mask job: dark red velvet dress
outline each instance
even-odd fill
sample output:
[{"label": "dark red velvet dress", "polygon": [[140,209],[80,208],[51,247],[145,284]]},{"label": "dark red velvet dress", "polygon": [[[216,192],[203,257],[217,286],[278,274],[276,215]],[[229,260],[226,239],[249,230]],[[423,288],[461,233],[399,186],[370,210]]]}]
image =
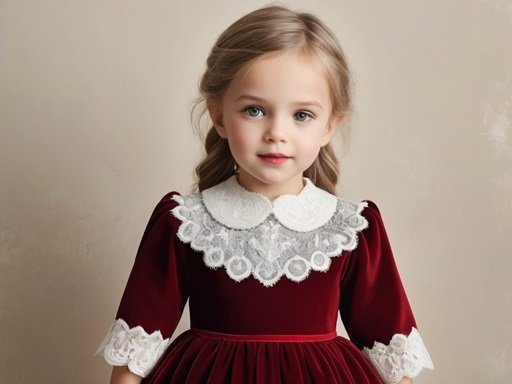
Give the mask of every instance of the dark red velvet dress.
[{"label": "dark red velvet dress", "polygon": [[[143,383],[301,383],[380,383],[381,379],[372,365],[361,351],[365,347],[371,349],[376,342],[387,346],[395,334],[409,335],[416,324],[398,273],[379,210],[372,201],[361,213],[369,225],[358,233],[358,247],[330,258],[330,267],[325,271],[312,271],[300,282],[290,280],[284,276],[271,286],[266,286],[252,276],[236,281],[231,278],[223,267],[214,269],[205,265],[202,252],[195,251],[176,235],[182,222],[170,212],[179,204],[171,198],[176,193],[170,193],[163,198],[154,210],[142,239],[138,253],[117,314],[130,328],[141,327],[148,335],[159,331],[165,340],[171,337],[182,314],[185,303],[189,300],[191,329],[178,336],[162,353],[154,368],[143,378]],[[339,310],[350,340],[334,335]]]}]

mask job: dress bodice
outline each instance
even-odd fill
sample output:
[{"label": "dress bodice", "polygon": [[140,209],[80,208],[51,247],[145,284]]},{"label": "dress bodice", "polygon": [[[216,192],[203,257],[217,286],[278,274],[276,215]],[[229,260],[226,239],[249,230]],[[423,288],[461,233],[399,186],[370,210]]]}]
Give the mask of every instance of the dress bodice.
[{"label": "dress bodice", "polygon": [[233,281],[223,269],[212,270],[205,265],[201,258],[196,255],[190,259],[191,276],[189,301],[191,325],[198,328],[227,333],[256,334],[320,334],[335,331],[340,297],[340,278],[347,265],[348,258],[334,258],[327,272],[313,272],[303,281],[299,283],[286,279],[281,279],[271,288],[263,286],[260,282],[252,278],[239,282]]},{"label": "dress bodice", "polygon": [[[144,233],[114,323],[99,349],[108,362],[115,365],[127,365],[131,371],[146,378],[142,383],[199,383],[206,382],[239,383],[323,382],[338,383],[398,383],[403,376],[415,377],[423,367],[434,368],[417,329],[415,320],[400,278],[379,209],[373,202],[351,203],[320,190],[306,179],[303,191],[298,196],[283,196],[271,202],[262,196],[246,191],[233,178],[208,190],[189,195],[172,192],[164,196],[155,208]],[[326,335],[335,331],[338,311],[351,341],[333,335],[328,341],[313,341],[306,335]],[[171,344],[171,338],[189,299],[191,330],[182,334]],[[292,342],[254,342],[253,335],[301,335],[305,339]],[[209,338],[210,332],[224,336]]]}]

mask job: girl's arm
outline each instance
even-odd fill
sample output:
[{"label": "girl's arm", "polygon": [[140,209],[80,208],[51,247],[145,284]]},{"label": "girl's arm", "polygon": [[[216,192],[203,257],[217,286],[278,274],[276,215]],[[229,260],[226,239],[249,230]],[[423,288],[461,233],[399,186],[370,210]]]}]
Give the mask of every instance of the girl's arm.
[{"label": "girl's arm", "polygon": [[347,272],[341,282],[340,289],[340,314],[349,337],[370,361],[384,383],[410,384],[412,378],[416,377],[423,368],[434,369],[432,361],[417,329],[414,317],[401,281],[383,221],[378,207],[372,201],[367,201],[368,206],[361,212],[368,222],[368,228],[360,233],[358,247],[346,256],[350,257]]},{"label": "girl's arm", "polygon": [[128,370],[127,366],[115,366],[113,368],[111,377],[110,384],[140,384],[142,378],[139,376],[133,373]]},{"label": "girl's arm", "polygon": [[[188,256],[184,243],[180,242],[176,234],[181,223],[170,211],[178,206],[178,202],[171,198],[177,193],[169,193],[164,196],[154,209],[142,238],[115,320],[97,352],[113,367],[110,384],[140,384],[144,376],[148,375],[170,344],[170,339],[179,321],[188,296]],[[131,371],[126,367],[130,365]]]}]

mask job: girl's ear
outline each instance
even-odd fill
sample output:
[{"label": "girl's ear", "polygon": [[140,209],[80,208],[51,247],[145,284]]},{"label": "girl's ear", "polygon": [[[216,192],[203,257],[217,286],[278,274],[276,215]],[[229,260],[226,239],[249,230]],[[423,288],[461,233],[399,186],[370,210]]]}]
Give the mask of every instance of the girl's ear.
[{"label": "girl's ear", "polygon": [[214,127],[220,137],[226,139],[226,133],[225,128],[223,122],[221,103],[217,100],[212,99],[208,99],[206,102],[208,111]]},{"label": "girl's ear", "polygon": [[344,114],[342,114],[332,115],[328,122],[326,128],[326,130],[323,137],[321,145],[324,146],[328,144],[336,131],[338,126],[342,121],[344,117]]}]

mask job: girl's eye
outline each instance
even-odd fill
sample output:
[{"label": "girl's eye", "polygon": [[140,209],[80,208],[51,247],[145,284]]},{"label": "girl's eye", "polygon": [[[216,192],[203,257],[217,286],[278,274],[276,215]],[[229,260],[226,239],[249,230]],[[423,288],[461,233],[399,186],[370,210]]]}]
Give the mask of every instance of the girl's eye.
[{"label": "girl's eye", "polygon": [[294,118],[298,121],[304,122],[309,120],[313,117],[310,112],[301,111],[299,112],[297,112],[294,116]]},{"label": "girl's eye", "polygon": [[245,107],[244,111],[248,116],[253,117],[259,117],[263,115],[263,112],[261,108],[254,106],[250,106],[246,108]]}]

